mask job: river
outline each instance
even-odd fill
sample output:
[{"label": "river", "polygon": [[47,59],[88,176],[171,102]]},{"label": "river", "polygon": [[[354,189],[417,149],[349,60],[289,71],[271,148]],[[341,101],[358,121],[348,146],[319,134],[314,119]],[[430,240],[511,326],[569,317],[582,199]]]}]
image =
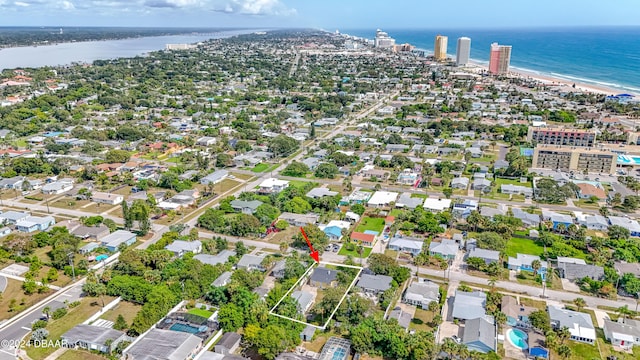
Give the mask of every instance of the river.
[{"label": "river", "polygon": [[210,39],[225,38],[258,31],[254,30],[239,30],[219,31],[207,34],[179,35],[134,38],[128,39],[96,41],[64,43],[53,45],[7,48],[0,50],[0,71],[7,69],[67,65],[75,62],[90,63],[95,60],[137,56],[150,52],[164,49],[166,44],[189,43],[196,43]]}]

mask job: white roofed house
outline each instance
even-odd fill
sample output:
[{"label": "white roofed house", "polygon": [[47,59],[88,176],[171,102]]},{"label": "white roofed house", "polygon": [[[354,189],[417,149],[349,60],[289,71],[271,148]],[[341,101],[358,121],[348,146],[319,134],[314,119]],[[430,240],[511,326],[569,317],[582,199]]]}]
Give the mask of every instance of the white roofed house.
[{"label": "white roofed house", "polygon": [[480,258],[484,260],[487,265],[494,262],[499,262],[500,258],[500,252],[498,251],[483,249],[475,248],[468,252],[467,258]]},{"label": "white roofed house", "polygon": [[438,256],[442,258],[447,260],[455,258],[457,254],[459,249],[459,245],[453,240],[444,239],[439,242],[432,241],[429,245],[429,254],[433,256]]},{"label": "white roofed house", "polygon": [[23,220],[29,217],[30,215],[29,213],[25,212],[9,211],[5,211],[7,212],[0,213],[0,222],[4,224],[9,224],[14,225],[18,222]]},{"label": "white roofed house", "polygon": [[300,226],[313,225],[317,223],[320,215],[310,213],[308,214],[298,214],[286,212],[283,212],[279,217],[280,220],[283,220],[293,226]]},{"label": "white roofed house", "polygon": [[36,231],[44,231],[55,224],[55,219],[51,216],[40,217],[38,216],[29,216],[21,220],[16,223],[16,229],[19,231],[29,233]]},{"label": "white roofed house", "polygon": [[304,291],[292,291],[291,296],[297,303],[297,309],[300,314],[304,314],[310,309],[314,302],[314,296],[312,293]]},{"label": "white roofed house", "polygon": [[267,194],[278,193],[280,192],[289,186],[289,181],[272,178],[268,178],[263,181],[259,186],[258,192],[263,194]]},{"label": "white roofed house", "polygon": [[423,207],[427,210],[429,210],[433,212],[441,212],[450,208],[451,206],[452,200],[450,199],[430,198],[426,198]]},{"label": "white roofed house", "polygon": [[230,205],[234,211],[240,212],[246,214],[254,214],[259,206],[263,204],[260,200],[252,200],[248,201],[242,200],[236,200],[231,200]]},{"label": "white roofed house", "polygon": [[229,176],[229,172],[227,170],[221,169],[213,172],[200,179],[200,183],[204,185],[211,184],[216,184],[222,181],[228,177]]},{"label": "white roofed house", "polygon": [[40,189],[43,194],[52,195],[61,194],[70,191],[73,187],[73,179],[64,179],[62,180],[56,181],[46,184]]},{"label": "white roofed house", "polygon": [[398,197],[398,193],[394,192],[380,191],[376,191],[370,199],[368,200],[367,205],[370,207],[381,207],[390,206],[391,203],[395,203]]},{"label": "white roofed house", "polygon": [[334,196],[338,195],[338,192],[332,191],[325,187],[320,187],[312,189],[306,194],[306,198],[307,197],[315,199],[321,198],[327,196],[331,197]]},{"label": "white roofed house", "polygon": [[407,288],[403,296],[402,301],[408,304],[421,307],[426,310],[431,302],[439,302],[440,294],[439,285],[430,281],[426,281],[418,282],[414,281]]},{"label": "white roofed house", "polygon": [[91,200],[96,203],[101,203],[111,205],[117,205],[121,203],[124,199],[123,195],[109,193],[99,192],[93,192]]},{"label": "white roofed house", "polygon": [[198,240],[192,241],[176,240],[165,247],[165,249],[173,252],[175,256],[180,257],[189,252],[196,254],[202,253],[202,243]]},{"label": "white roofed house", "polygon": [[410,237],[404,237],[395,235],[389,242],[388,248],[391,250],[405,252],[409,253],[415,256],[421,253],[424,245],[424,240],[416,238]]},{"label": "white roofed house", "polygon": [[606,340],[610,341],[612,345],[624,349],[628,349],[640,344],[640,321],[631,319],[619,318],[617,322],[608,319],[604,319],[604,324],[603,329]]},{"label": "white roofed house", "polygon": [[486,294],[480,291],[468,292],[464,292],[457,290],[455,294],[453,305],[452,318],[456,319],[465,320],[475,319],[485,315],[486,298]]},{"label": "white roofed house", "polygon": [[593,345],[596,339],[596,332],[590,314],[578,312],[550,305],[548,308],[552,328],[555,330],[565,327],[569,329],[571,335],[569,339],[576,341],[591,344]]},{"label": "white roofed house", "polygon": [[357,288],[366,293],[377,295],[391,288],[391,285],[393,278],[389,276],[383,275],[376,275],[362,274],[356,284]]},{"label": "white roofed house", "polygon": [[239,269],[245,269],[249,271],[257,270],[263,272],[267,270],[262,264],[265,258],[264,256],[260,256],[248,254],[246,254],[241,257],[236,266]]},{"label": "white roofed house", "polygon": [[120,245],[124,244],[128,246],[133,244],[136,240],[136,234],[128,231],[122,230],[118,230],[113,233],[107,236],[102,239],[101,244],[111,252],[115,252],[119,250]]},{"label": "white roofed house", "polygon": [[61,339],[66,342],[69,346],[77,346],[84,349],[91,350],[96,350],[103,353],[109,353],[121,342],[128,338],[124,332],[112,329],[112,328],[81,324],[80,324],[69,330],[61,336]]}]

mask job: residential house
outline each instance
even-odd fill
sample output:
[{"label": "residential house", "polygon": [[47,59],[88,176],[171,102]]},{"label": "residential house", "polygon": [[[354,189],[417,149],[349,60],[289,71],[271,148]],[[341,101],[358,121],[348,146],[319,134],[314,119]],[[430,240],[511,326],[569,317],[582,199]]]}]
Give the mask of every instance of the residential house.
[{"label": "residential house", "polygon": [[595,186],[589,183],[576,183],[577,187],[579,188],[578,193],[579,198],[584,199],[589,199],[593,197],[597,198],[598,200],[602,200],[606,199],[606,194],[604,189]]},{"label": "residential house", "polygon": [[3,224],[7,224],[14,225],[30,216],[30,214],[26,212],[8,211],[7,211],[3,213],[0,213],[0,222]]},{"label": "residential house", "polygon": [[216,184],[220,182],[221,182],[229,176],[229,172],[228,171],[223,169],[219,169],[211,173],[200,179],[200,183],[204,185],[212,184]]},{"label": "residential house", "polygon": [[471,211],[477,211],[479,206],[478,201],[471,199],[465,199],[464,201],[455,203],[453,204],[452,213],[457,216],[461,216],[465,218],[470,215]]},{"label": "residential house", "polygon": [[193,241],[175,240],[170,245],[165,246],[165,250],[168,250],[174,253],[175,256],[180,257],[189,252],[194,254],[198,254],[202,252],[202,243],[198,240]]},{"label": "residential house", "polygon": [[467,258],[480,258],[484,260],[486,264],[488,264],[500,261],[500,252],[498,251],[483,249],[475,248],[468,252]]},{"label": "residential house", "polygon": [[618,262],[614,262],[614,267],[617,273],[621,276],[627,273],[629,273],[633,274],[637,277],[640,277],[640,263],[631,263],[616,261]]},{"label": "residential house", "polygon": [[305,214],[298,214],[286,212],[280,213],[279,219],[285,221],[291,225],[297,227],[309,225],[313,225],[317,223],[319,218],[319,215],[311,213]]},{"label": "residential house", "polygon": [[538,310],[537,308],[526,306],[519,304],[516,298],[512,296],[505,295],[502,297],[501,310],[507,317],[506,325],[524,328],[529,328],[531,325],[529,319],[529,315],[533,312]]},{"label": "residential house", "polygon": [[396,200],[395,206],[398,208],[403,208],[414,209],[423,204],[424,200],[423,198],[417,197],[413,197],[412,198],[411,193],[402,193],[397,201]]},{"label": "residential house", "polygon": [[356,189],[348,196],[342,199],[340,203],[342,205],[355,204],[359,204],[363,205],[369,200],[372,195],[372,193],[367,191],[363,191]]},{"label": "residential house", "polygon": [[582,259],[563,257],[558,257],[557,261],[557,265],[560,277],[573,281],[581,279],[585,277],[595,280],[601,281],[604,277],[604,270],[601,266],[586,264],[586,262]]},{"label": "residential house", "polygon": [[226,271],[213,281],[212,285],[216,287],[221,287],[225,286],[229,284],[231,280],[231,277],[233,273],[229,271]]},{"label": "residential house", "polygon": [[514,217],[522,221],[524,226],[529,227],[536,227],[541,223],[540,216],[541,215],[529,213],[519,208],[513,207],[512,212]]},{"label": "residential house", "polygon": [[356,286],[361,291],[369,294],[378,295],[382,293],[391,288],[392,277],[384,275],[377,275],[361,274]]},{"label": "residential house", "polygon": [[497,215],[501,215],[503,216],[507,214],[507,206],[503,204],[498,204],[496,208],[488,207],[490,206],[485,206],[481,207],[480,212],[480,214],[484,217],[492,219]]},{"label": "residential house", "polygon": [[222,264],[228,262],[229,258],[236,255],[235,251],[228,250],[224,250],[215,255],[205,254],[196,254],[193,258],[205,264],[213,265]]},{"label": "residential house", "polygon": [[533,189],[529,187],[517,185],[507,184],[502,184],[500,189],[501,193],[505,194],[514,195],[523,195],[527,198],[531,198],[533,195]]},{"label": "residential house", "polygon": [[258,192],[262,194],[271,194],[280,192],[289,186],[289,181],[272,178],[268,178],[263,181],[259,186]]},{"label": "residential house", "polygon": [[496,160],[494,164],[494,171],[500,170],[501,169],[505,169],[509,167],[509,162],[505,160]]},{"label": "residential house", "polygon": [[605,338],[606,340],[610,341],[613,346],[622,348],[623,349],[629,349],[636,345],[640,345],[640,321],[626,318],[619,318],[618,321],[612,321],[605,318],[603,327]]},{"label": "residential house", "polygon": [[513,257],[508,258],[508,270],[525,271],[533,272],[532,263],[536,260],[540,262],[540,269],[537,270],[539,274],[545,273],[548,266],[546,261],[542,261],[539,256],[534,255],[524,254],[517,253],[515,258]]},{"label": "residential house", "polygon": [[563,224],[566,230],[569,225],[573,224],[573,219],[570,215],[562,214],[551,211],[543,210],[542,215],[543,220],[552,222],[553,225],[553,229],[557,229],[558,225]]},{"label": "residential house", "polygon": [[423,309],[428,309],[429,303],[434,302],[438,303],[440,296],[440,288],[438,284],[430,281],[425,280],[425,281],[412,282],[407,288],[403,296],[402,301],[408,304],[421,307]]},{"label": "residential house", "polygon": [[439,242],[432,241],[429,245],[429,254],[432,256],[438,256],[444,259],[449,260],[454,259],[458,253],[459,247],[455,241],[451,240],[444,239]]},{"label": "residential house", "polygon": [[609,223],[605,217],[600,215],[587,215],[584,217],[584,221],[583,225],[587,227],[587,229],[594,230],[604,231],[608,229],[609,227]]},{"label": "residential house", "polygon": [[388,320],[393,319],[397,321],[399,325],[407,330],[408,330],[409,327],[411,323],[412,318],[413,318],[411,314],[404,311],[399,307],[396,307],[389,313]]},{"label": "residential house", "polygon": [[314,296],[312,293],[305,291],[297,291],[292,291],[291,296],[297,303],[297,309],[300,314],[304,314],[310,309],[314,302]]},{"label": "residential house", "polygon": [[56,181],[45,184],[41,189],[41,193],[48,195],[55,195],[62,194],[69,191],[73,188],[73,179],[64,179],[62,180]]},{"label": "residential house", "polygon": [[390,172],[385,170],[376,169],[372,167],[368,168],[366,168],[361,171],[361,174],[363,178],[367,179],[374,178],[378,181],[384,181],[389,178],[390,174]]},{"label": "residential house", "polygon": [[306,194],[306,198],[307,197],[315,199],[321,198],[327,196],[332,197],[338,195],[339,193],[334,191],[330,191],[328,188],[324,187],[319,187],[317,188],[312,189]]},{"label": "residential house", "polygon": [[472,148],[467,148],[465,149],[465,153],[469,153],[470,154],[472,158],[479,158],[483,156],[483,153],[481,149],[476,147],[470,147]]},{"label": "residential house", "polygon": [[471,186],[472,190],[476,190],[487,191],[484,189],[489,189],[491,186],[491,181],[483,178],[475,178]]},{"label": "residential house", "polygon": [[395,192],[380,191],[376,191],[370,199],[368,200],[367,205],[370,207],[381,207],[390,206],[391,203],[395,203],[399,194]]},{"label": "residential house", "polygon": [[158,207],[164,210],[177,210],[182,208],[186,208],[195,204],[200,195],[198,190],[184,190],[179,193],[168,199],[157,204],[157,208]]},{"label": "residential house", "polygon": [[476,351],[482,353],[487,353],[497,350],[497,345],[496,326],[494,323],[493,318],[485,316],[475,318],[466,320],[462,339],[462,343],[471,351]]},{"label": "residential house", "polygon": [[254,270],[263,272],[267,270],[262,264],[265,258],[264,256],[260,256],[249,254],[244,254],[240,259],[236,265],[237,269],[245,269],[249,271],[253,271]]},{"label": "residential house", "polygon": [[408,185],[415,186],[419,178],[419,174],[415,172],[410,169],[404,169],[403,171],[399,173],[396,182],[403,185]]},{"label": "residential house", "polygon": [[329,239],[331,241],[339,241],[342,237],[342,228],[341,228],[337,226],[323,226],[325,227],[321,229]]},{"label": "residential house", "polygon": [[375,240],[376,236],[374,234],[357,232],[352,232],[350,236],[351,241],[355,242],[364,246],[372,247],[375,242]]},{"label": "residential house", "polygon": [[109,353],[118,346],[119,343],[128,339],[125,333],[108,327],[103,327],[83,324],[79,324],[69,330],[62,335],[61,339],[68,346],[78,347],[84,349],[98,351],[104,353]]},{"label": "residential house", "polygon": [[412,254],[414,257],[421,253],[425,242],[421,239],[410,237],[403,237],[398,235],[394,235],[394,237],[389,241],[388,248],[391,250],[405,252]]},{"label": "residential house", "polygon": [[196,140],[196,145],[202,146],[206,146],[206,147],[215,145],[217,141],[218,140],[214,137],[204,136],[205,137],[200,137],[200,138]]},{"label": "residential house", "polygon": [[463,292],[457,289],[454,297],[452,317],[454,319],[467,320],[479,318],[485,315],[486,297],[486,293],[480,291],[468,292]]},{"label": "residential house", "polygon": [[29,216],[21,220],[16,223],[16,230],[23,232],[30,233],[36,231],[44,231],[51,227],[55,224],[55,219],[51,216],[40,217],[38,216]]},{"label": "residential house", "polygon": [[583,313],[561,308],[556,306],[548,305],[548,311],[552,328],[556,330],[566,327],[570,330],[570,339],[576,341],[586,343],[593,345],[596,338],[596,332],[591,317],[588,313]]},{"label": "residential house", "polygon": [[453,189],[462,189],[466,190],[468,188],[469,184],[469,178],[465,177],[458,177],[451,180],[450,187]]},{"label": "residential house", "polygon": [[441,212],[450,208],[451,206],[452,200],[450,199],[432,198],[430,197],[425,199],[423,206],[426,210],[428,210],[432,212]]},{"label": "residential house", "polygon": [[256,200],[244,201],[246,200],[236,200],[231,200],[230,204],[231,208],[235,211],[250,215],[255,213],[258,207],[264,203],[262,201]]},{"label": "residential house", "polygon": [[[307,325],[304,330],[300,333],[300,337],[302,341],[311,342],[315,333],[317,329],[316,327],[311,325]],[[300,355],[289,353],[281,353],[275,360],[312,360]],[[289,354],[296,356],[294,357],[285,356]]]},{"label": "residential house", "polygon": [[10,228],[6,226],[0,228],[0,237],[3,237],[9,235],[11,232],[11,228]]},{"label": "residential house", "polygon": [[99,192],[93,192],[91,200],[94,202],[100,204],[117,205],[121,203],[124,199],[123,195],[109,193]]},{"label": "residential house", "polygon": [[271,271],[271,276],[276,277],[274,278],[280,279],[284,278],[285,274],[286,266],[286,262],[285,260],[281,260],[277,262],[276,262]]},{"label": "residential house", "polygon": [[133,344],[123,351],[123,357],[130,360],[164,359],[168,360],[179,359],[192,359],[201,349],[203,340],[200,338],[190,333],[152,328]]},{"label": "residential house", "polygon": [[111,252],[116,252],[122,244],[129,246],[136,242],[136,234],[129,231],[123,230],[118,230],[103,238],[101,242],[102,246],[106,248]]},{"label": "residential house", "polygon": [[620,226],[629,230],[631,236],[636,237],[640,237],[640,225],[638,221],[634,220],[624,217],[613,216],[609,216],[608,218],[611,225],[616,225]]},{"label": "residential house", "polygon": [[337,283],[337,270],[328,269],[323,267],[317,267],[313,272],[310,277],[309,281],[309,285],[323,289],[324,288],[334,287]]},{"label": "residential house", "polygon": [[13,189],[20,190],[25,177],[21,176],[16,176],[14,177],[1,179],[0,182],[0,188],[5,189]]},{"label": "residential house", "polygon": [[223,354],[225,355],[234,353],[238,348],[240,344],[241,339],[241,335],[235,332],[227,332],[223,334],[214,347],[214,352],[219,354]]}]

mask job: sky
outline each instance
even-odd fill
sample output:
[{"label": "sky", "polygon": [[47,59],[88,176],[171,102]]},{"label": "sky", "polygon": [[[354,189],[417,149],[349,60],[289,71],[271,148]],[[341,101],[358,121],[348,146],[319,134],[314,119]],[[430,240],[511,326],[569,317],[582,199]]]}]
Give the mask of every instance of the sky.
[{"label": "sky", "polygon": [[340,29],[405,29],[530,27],[640,25],[640,0],[614,0],[610,2],[591,0],[413,0],[170,0],[0,0],[0,26],[134,26],[157,27],[308,27],[331,30]]}]

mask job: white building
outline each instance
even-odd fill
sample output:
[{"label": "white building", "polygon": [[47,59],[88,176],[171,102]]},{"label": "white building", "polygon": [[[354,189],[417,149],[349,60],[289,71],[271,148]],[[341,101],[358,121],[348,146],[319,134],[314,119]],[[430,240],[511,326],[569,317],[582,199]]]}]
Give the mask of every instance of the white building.
[{"label": "white building", "polygon": [[423,206],[424,208],[433,212],[441,212],[451,207],[452,200],[450,199],[446,199],[426,198]]},{"label": "white building", "polygon": [[399,194],[395,192],[380,191],[376,191],[370,199],[368,200],[367,205],[370,207],[381,207],[388,206],[392,203],[396,201]]}]

